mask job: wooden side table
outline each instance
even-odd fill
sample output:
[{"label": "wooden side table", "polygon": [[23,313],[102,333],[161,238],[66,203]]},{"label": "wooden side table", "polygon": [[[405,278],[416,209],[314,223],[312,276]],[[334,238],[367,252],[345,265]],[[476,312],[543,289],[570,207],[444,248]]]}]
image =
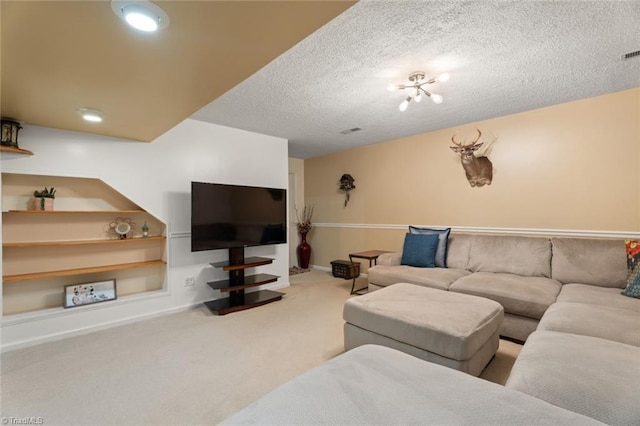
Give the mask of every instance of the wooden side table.
[{"label": "wooden side table", "polygon": [[[381,254],[388,253],[393,253],[389,251],[377,250],[370,250],[368,251],[358,252],[349,254],[349,258],[352,263],[354,258],[369,260],[369,267],[371,267],[373,261],[373,265],[377,265],[377,259]],[[367,289],[364,287],[359,289],[355,289],[355,282],[358,277],[354,276],[353,279],[351,291],[351,294],[362,294],[358,292]]]}]

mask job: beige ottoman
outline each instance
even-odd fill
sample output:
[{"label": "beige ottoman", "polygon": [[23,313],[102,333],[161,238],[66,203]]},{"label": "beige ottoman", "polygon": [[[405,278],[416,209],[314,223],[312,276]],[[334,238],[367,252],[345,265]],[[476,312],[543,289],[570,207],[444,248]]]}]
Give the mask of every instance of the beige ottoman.
[{"label": "beige ottoman", "polygon": [[478,376],[494,355],[499,345],[499,331],[504,315],[502,306],[497,302],[484,298],[434,289],[405,283],[398,283],[368,294],[347,300],[344,306],[343,317],[346,322],[344,326],[345,351],[366,344],[376,344],[396,349],[425,360],[439,364]]}]

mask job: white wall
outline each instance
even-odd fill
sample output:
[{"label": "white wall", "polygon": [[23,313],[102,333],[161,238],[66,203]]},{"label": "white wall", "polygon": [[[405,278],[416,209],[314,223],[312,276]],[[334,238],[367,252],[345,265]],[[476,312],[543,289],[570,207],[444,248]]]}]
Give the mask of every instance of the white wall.
[{"label": "white wall", "polygon": [[[204,301],[222,297],[218,291],[211,290],[205,283],[214,279],[224,279],[228,273],[209,267],[208,262],[227,259],[227,250],[190,253],[190,181],[199,181],[288,188],[288,153],[287,140],[187,119],[151,143],[134,142],[87,134],[26,125],[20,134],[20,147],[35,152],[29,157],[2,159],[1,168],[5,172],[99,178],[168,225],[168,269],[164,292],[127,301],[95,305],[95,309],[84,309],[80,312],[57,310],[42,317],[32,317],[25,320],[2,319],[2,344],[4,350],[44,341],[85,330],[92,330],[197,305]],[[288,286],[288,244],[281,245],[246,248],[246,254],[275,258],[274,264],[259,268],[261,272],[275,274],[282,278],[267,288]],[[196,276],[196,286],[184,287],[185,277]]]}]

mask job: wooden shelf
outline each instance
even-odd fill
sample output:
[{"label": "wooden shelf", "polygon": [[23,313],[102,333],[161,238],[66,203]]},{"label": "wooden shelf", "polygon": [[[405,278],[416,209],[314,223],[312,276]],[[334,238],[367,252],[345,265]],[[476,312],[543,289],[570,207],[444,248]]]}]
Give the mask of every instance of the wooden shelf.
[{"label": "wooden shelf", "polygon": [[6,152],[15,154],[30,155],[34,155],[34,153],[28,150],[23,149],[14,147],[0,145],[0,152]]},{"label": "wooden shelf", "polygon": [[48,278],[70,276],[96,273],[123,270],[127,269],[142,268],[166,265],[166,262],[162,260],[152,260],[154,261],[149,261],[94,267],[81,268],[65,270],[15,275],[7,275],[3,276],[3,282],[5,283]]},{"label": "wooden shelf", "polygon": [[244,284],[240,285],[231,286],[231,280],[224,280],[209,282],[207,283],[212,289],[219,290],[222,292],[234,291],[246,288],[253,287],[274,282],[278,280],[278,276],[267,274],[258,274],[256,275],[244,277]]},{"label": "wooden shelf", "polygon": [[47,210],[15,210],[3,211],[3,213],[17,213],[40,214],[56,214],[81,213],[85,214],[90,213],[101,213],[118,214],[145,213],[145,210],[135,209],[133,210]]},{"label": "wooden shelf", "polygon": [[113,244],[132,243],[159,240],[166,240],[166,236],[151,236],[147,238],[110,239],[86,240],[64,241],[25,242],[3,243],[3,248],[21,248],[34,247],[57,246],[93,245],[98,244]]},{"label": "wooden shelf", "polygon": [[270,258],[256,257],[249,257],[244,259],[243,263],[238,265],[230,265],[229,261],[225,261],[210,263],[211,266],[218,268],[223,268],[224,271],[230,271],[243,269],[271,264],[274,260]]},{"label": "wooden shelf", "polygon": [[205,305],[213,312],[219,315],[224,315],[228,313],[249,309],[276,301],[281,300],[284,294],[282,293],[269,290],[260,290],[260,291],[244,294],[242,296],[241,301],[234,301],[230,298],[218,299],[206,302]]}]

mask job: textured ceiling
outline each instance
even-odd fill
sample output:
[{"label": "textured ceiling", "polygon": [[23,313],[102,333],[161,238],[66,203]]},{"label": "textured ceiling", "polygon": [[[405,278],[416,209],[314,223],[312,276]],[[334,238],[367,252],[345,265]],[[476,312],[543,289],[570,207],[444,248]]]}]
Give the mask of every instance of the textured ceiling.
[{"label": "textured ceiling", "polygon": [[[29,124],[145,141],[153,140],[249,76],[352,5],[354,1],[156,1],[170,17],[170,26],[156,34],[142,33],[128,27],[112,12],[110,1],[2,1],[0,5],[1,23],[1,90],[0,105],[2,116],[14,118]],[[82,121],[77,110],[82,107],[100,109],[106,116],[103,123],[93,124]]]},{"label": "textured ceiling", "polygon": [[[363,145],[515,113],[640,86],[640,56],[623,62],[622,55],[640,49],[640,1],[392,1],[362,0],[253,75],[193,115],[196,119],[289,139],[289,156],[308,158]],[[412,102],[406,112],[400,113],[397,107],[406,95],[385,90],[389,84],[406,82],[409,72],[423,69],[430,77],[445,71],[451,74],[450,81],[429,86],[445,98],[441,106],[425,100],[418,104]],[[339,132],[359,126],[362,130],[345,136]]]}]

